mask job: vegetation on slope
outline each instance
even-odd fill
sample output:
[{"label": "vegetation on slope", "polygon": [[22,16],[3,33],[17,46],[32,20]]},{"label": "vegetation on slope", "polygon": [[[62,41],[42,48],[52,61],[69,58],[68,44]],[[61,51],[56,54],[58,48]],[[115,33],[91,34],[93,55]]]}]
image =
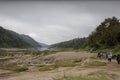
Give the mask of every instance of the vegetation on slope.
[{"label": "vegetation on slope", "polygon": [[36,47],[39,48],[37,47],[41,48],[41,45],[33,39],[27,35],[21,35],[21,38],[29,44],[33,46],[34,47]]},{"label": "vegetation on slope", "polygon": [[41,47],[39,43],[38,43],[30,37],[25,35],[21,35],[17,33],[10,30],[5,29],[2,27],[0,27],[0,48],[22,48],[35,47]]},{"label": "vegetation on slope", "polygon": [[14,32],[13,31],[14,34],[11,33],[12,31],[7,30],[1,27],[0,28],[0,47],[3,48],[8,48],[15,47],[20,48],[29,47],[33,47],[31,45],[27,43],[23,40],[20,38],[18,37],[20,36],[16,36],[20,34],[18,34]]},{"label": "vegetation on slope", "polygon": [[78,49],[85,46],[84,45],[84,44],[86,40],[86,38],[78,38],[71,40],[59,43],[51,45],[51,49],[52,47],[55,48],[53,47],[60,48],[69,48]]},{"label": "vegetation on slope", "polygon": [[97,27],[95,31],[90,34],[88,38],[87,45],[93,48],[98,49],[113,48],[115,46],[119,45],[120,43],[120,24],[119,20],[115,17],[111,18],[105,19],[105,21],[104,21]]},{"label": "vegetation on slope", "polygon": [[91,50],[90,49],[94,50],[103,49],[112,49],[114,53],[115,52],[120,52],[120,50],[118,50],[118,48],[120,44],[120,24],[119,19],[115,18],[117,17],[111,17],[113,18],[108,18],[106,19],[98,26],[97,27],[88,37],[84,38],[77,38],[72,40],[59,43],[52,45],[51,46],[51,47],[62,48],[69,48],[78,49],[82,48],[87,49]]}]

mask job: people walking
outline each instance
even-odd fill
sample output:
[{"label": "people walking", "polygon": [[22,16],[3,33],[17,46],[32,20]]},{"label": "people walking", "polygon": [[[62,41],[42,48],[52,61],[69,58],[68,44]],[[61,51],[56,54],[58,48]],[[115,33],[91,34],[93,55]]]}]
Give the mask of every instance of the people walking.
[{"label": "people walking", "polygon": [[117,56],[117,60],[116,58],[118,64],[120,64],[120,54],[118,54]]},{"label": "people walking", "polygon": [[109,62],[111,62],[112,57],[112,53],[110,53],[112,52],[108,53],[107,57]]}]

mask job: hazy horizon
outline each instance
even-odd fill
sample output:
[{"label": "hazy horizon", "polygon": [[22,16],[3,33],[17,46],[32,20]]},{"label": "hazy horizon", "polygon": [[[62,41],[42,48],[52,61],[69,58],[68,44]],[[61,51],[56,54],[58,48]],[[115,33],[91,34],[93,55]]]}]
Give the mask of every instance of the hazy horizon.
[{"label": "hazy horizon", "polygon": [[0,26],[2,26],[7,29],[9,29],[21,34],[25,34],[30,36],[37,41],[43,43],[50,44],[48,45],[60,42],[69,40],[71,39],[85,37],[89,35],[104,19],[110,17],[110,18],[114,16],[120,19],[120,13],[119,9],[120,5],[120,1],[0,1]]}]

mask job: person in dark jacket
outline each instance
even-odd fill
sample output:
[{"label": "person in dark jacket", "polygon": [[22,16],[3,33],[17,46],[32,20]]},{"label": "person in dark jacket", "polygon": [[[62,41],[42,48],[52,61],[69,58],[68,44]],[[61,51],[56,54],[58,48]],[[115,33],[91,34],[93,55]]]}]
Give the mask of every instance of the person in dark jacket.
[{"label": "person in dark jacket", "polygon": [[101,59],[102,57],[102,53],[100,52],[98,52],[97,57]]},{"label": "person in dark jacket", "polygon": [[117,60],[116,58],[118,64],[120,64],[120,54],[118,54],[117,56]]}]

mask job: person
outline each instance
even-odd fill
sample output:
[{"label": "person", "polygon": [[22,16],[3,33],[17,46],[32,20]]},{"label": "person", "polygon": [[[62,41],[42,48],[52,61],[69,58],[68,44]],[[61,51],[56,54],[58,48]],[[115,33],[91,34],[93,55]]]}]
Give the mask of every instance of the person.
[{"label": "person", "polygon": [[97,57],[100,58],[101,58],[101,54],[102,53],[98,52]]},{"label": "person", "polygon": [[110,52],[107,56],[109,62],[111,62],[112,57],[112,53]]},{"label": "person", "polygon": [[118,54],[117,56],[117,60],[116,58],[118,64],[120,64],[120,54]]}]

